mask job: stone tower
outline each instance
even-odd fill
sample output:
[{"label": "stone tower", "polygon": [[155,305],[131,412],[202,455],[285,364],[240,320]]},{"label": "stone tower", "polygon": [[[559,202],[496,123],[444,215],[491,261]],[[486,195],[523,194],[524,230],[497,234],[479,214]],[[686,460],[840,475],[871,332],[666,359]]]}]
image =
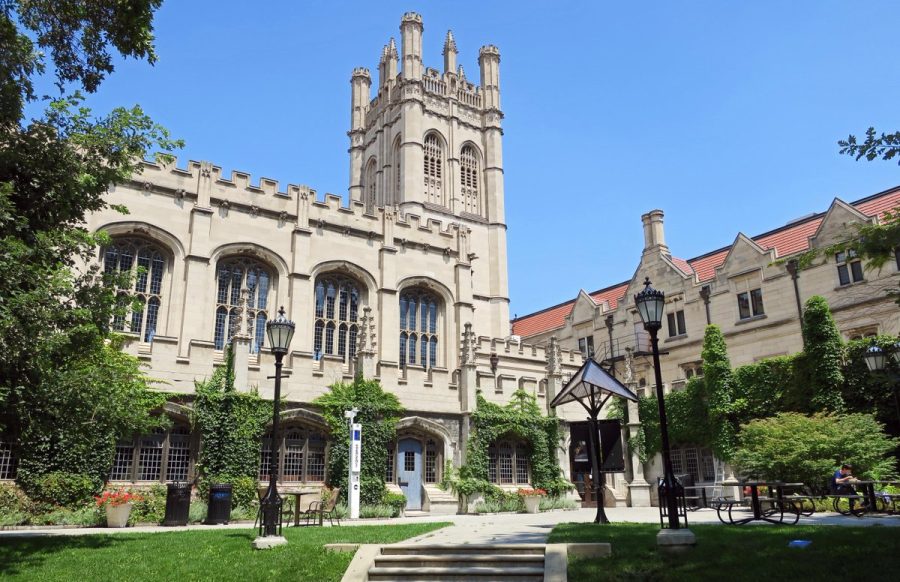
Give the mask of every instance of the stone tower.
[{"label": "stone tower", "polygon": [[363,203],[370,213],[381,207],[393,207],[403,214],[418,215],[423,225],[429,220],[458,224],[469,246],[460,266],[470,271],[472,303],[470,309],[478,311],[477,318],[462,305],[458,321],[473,321],[477,335],[509,336],[508,292],[501,119],[499,81],[500,50],[489,44],[479,50],[480,87],[469,81],[457,60],[458,50],[452,32],[448,31],[443,46],[443,72],[424,66],[422,51],[423,21],[418,13],[406,13],[400,23],[400,52],[393,37],[383,48],[379,59],[377,86],[373,99],[371,74],[367,68],[356,68],[351,76],[350,179],[350,199]]}]

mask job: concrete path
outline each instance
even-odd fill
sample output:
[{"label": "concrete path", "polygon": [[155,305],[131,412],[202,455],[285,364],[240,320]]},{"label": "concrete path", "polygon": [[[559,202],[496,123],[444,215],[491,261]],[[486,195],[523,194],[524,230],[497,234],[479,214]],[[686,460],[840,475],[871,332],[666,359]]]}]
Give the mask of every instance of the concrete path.
[{"label": "concrete path", "polygon": [[[568,511],[560,510],[536,514],[456,515],[410,517],[388,520],[370,520],[342,521],[342,525],[379,525],[409,523],[450,522],[454,525],[418,537],[404,543],[457,543],[461,544],[504,543],[545,543],[547,536],[556,524],[565,522],[588,523],[594,521],[595,509],[579,509]],[[12,537],[62,536],[104,534],[176,532],[174,531],[224,529],[249,529],[254,524],[246,522],[219,526],[195,525],[180,527],[143,526],[118,529],[104,528],[68,528],[12,529],[0,531],[0,539]],[[848,517],[833,513],[820,513],[808,518],[801,518],[799,523],[803,525],[876,526],[900,526],[900,516],[869,516],[861,518]],[[611,522],[659,523],[658,508],[608,508],[606,512]],[[719,524],[715,511],[706,509],[688,513],[689,524],[700,523]],[[773,525],[761,523],[755,527],[778,527]]]}]

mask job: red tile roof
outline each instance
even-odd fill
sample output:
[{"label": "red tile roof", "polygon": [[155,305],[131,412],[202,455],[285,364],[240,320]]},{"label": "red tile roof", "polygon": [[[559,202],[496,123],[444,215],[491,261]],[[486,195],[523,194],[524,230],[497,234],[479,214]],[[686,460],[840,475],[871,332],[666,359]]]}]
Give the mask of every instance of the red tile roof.
[{"label": "red tile roof", "polygon": [[[825,216],[823,212],[791,223],[787,225],[757,236],[752,239],[766,250],[774,249],[777,257],[782,257],[806,250],[809,246],[809,237],[814,235]],[[513,334],[527,337],[562,327],[566,316],[570,313],[576,300],[571,300],[566,302],[516,319],[512,321]],[[686,261],[682,259],[671,257],[672,262],[682,271],[687,274],[696,274],[700,282],[712,279],[715,275],[715,269],[723,264],[731,247],[725,247]],[[855,208],[867,216],[882,216],[885,212],[900,206],[900,187],[875,194],[852,203]],[[615,309],[629,282],[629,281],[590,293],[590,297],[598,304],[608,300],[610,309]]]}]

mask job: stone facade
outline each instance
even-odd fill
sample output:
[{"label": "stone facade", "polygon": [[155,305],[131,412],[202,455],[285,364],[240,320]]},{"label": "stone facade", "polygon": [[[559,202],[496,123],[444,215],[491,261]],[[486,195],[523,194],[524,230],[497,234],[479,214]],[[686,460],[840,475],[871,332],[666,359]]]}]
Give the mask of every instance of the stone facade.
[{"label": "stone facade", "polygon": [[[879,220],[884,211],[900,206],[900,187],[849,204],[835,198],[827,212],[811,215],[753,238],[739,233],[732,245],[686,261],[673,256],[665,241],[662,210],[654,210],[642,216],[644,249],[631,279],[591,293],[581,290],[574,300],[514,320],[512,329],[527,341],[547,345],[558,341],[565,349],[591,351],[597,361],[611,363],[641,396],[654,390],[652,358],[628,354],[649,351],[649,340],[632,300],[647,276],[655,288],[666,292],[666,319],[659,333],[662,375],[666,390],[680,390],[691,376],[702,373],[701,350],[705,326],[710,322],[722,327],[733,367],[772,357],[802,351],[800,305],[812,295],[825,296],[845,339],[900,332],[900,311],[885,291],[896,286],[900,258],[878,271],[865,271],[854,257],[830,255],[818,258],[810,268],[798,270],[791,260],[810,248],[820,249],[846,239],[854,225]],[[715,481],[723,475],[705,451],[689,451],[679,458],[677,471],[692,472],[703,481]],[[654,464],[647,468],[650,475],[659,474],[660,468]],[[626,480],[616,481],[623,492]]]},{"label": "stone facade", "polygon": [[443,73],[423,66],[421,16],[409,13],[401,19],[401,52],[393,39],[383,48],[374,98],[368,69],[354,69],[351,79],[350,174],[348,205],[338,195],[320,195],[308,186],[280,183],[235,171],[226,177],[219,166],[205,161],[149,163],[130,182],[110,189],[107,202],[129,208],[127,216],[108,209],[88,216],[88,228],[109,233],[115,242],[96,257],[107,269],[134,270],[139,282],[127,294],[140,296],[145,306],[113,324],[132,339],[128,349],[149,364],[149,375],[166,383],[165,390],[191,394],[196,380],[206,378],[222,363],[225,345],[234,345],[238,388],[257,388],[263,397],[272,398],[274,358],[266,347],[264,325],[281,305],[298,327],[284,365],[283,397],[290,403],[285,413],[306,428],[321,426],[311,402],[334,382],[351,381],[357,369],[397,395],[408,413],[399,433],[437,441],[444,458],[460,463],[478,389],[488,401],[505,403],[517,388],[529,390],[545,404],[556,392],[561,372],[572,373],[584,360],[577,351],[557,350],[550,364],[547,350],[510,338],[499,87],[499,50],[491,45],[480,48],[480,87],[472,84],[456,61],[456,45],[451,32],[445,37]]}]

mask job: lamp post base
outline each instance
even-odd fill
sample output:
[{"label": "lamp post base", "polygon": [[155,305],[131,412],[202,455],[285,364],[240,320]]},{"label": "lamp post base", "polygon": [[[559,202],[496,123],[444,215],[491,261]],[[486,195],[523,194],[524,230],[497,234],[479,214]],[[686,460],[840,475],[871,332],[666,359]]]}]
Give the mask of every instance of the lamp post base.
[{"label": "lamp post base", "polygon": [[689,549],[696,545],[696,539],[694,534],[686,527],[681,529],[661,529],[657,535],[657,544],[659,549],[672,552],[677,552]]},{"label": "lamp post base", "polygon": [[285,545],[288,543],[285,537],[281,536],[257,536],[252,543],[253,548],[259,550],[270,549],[278,546]]}]

